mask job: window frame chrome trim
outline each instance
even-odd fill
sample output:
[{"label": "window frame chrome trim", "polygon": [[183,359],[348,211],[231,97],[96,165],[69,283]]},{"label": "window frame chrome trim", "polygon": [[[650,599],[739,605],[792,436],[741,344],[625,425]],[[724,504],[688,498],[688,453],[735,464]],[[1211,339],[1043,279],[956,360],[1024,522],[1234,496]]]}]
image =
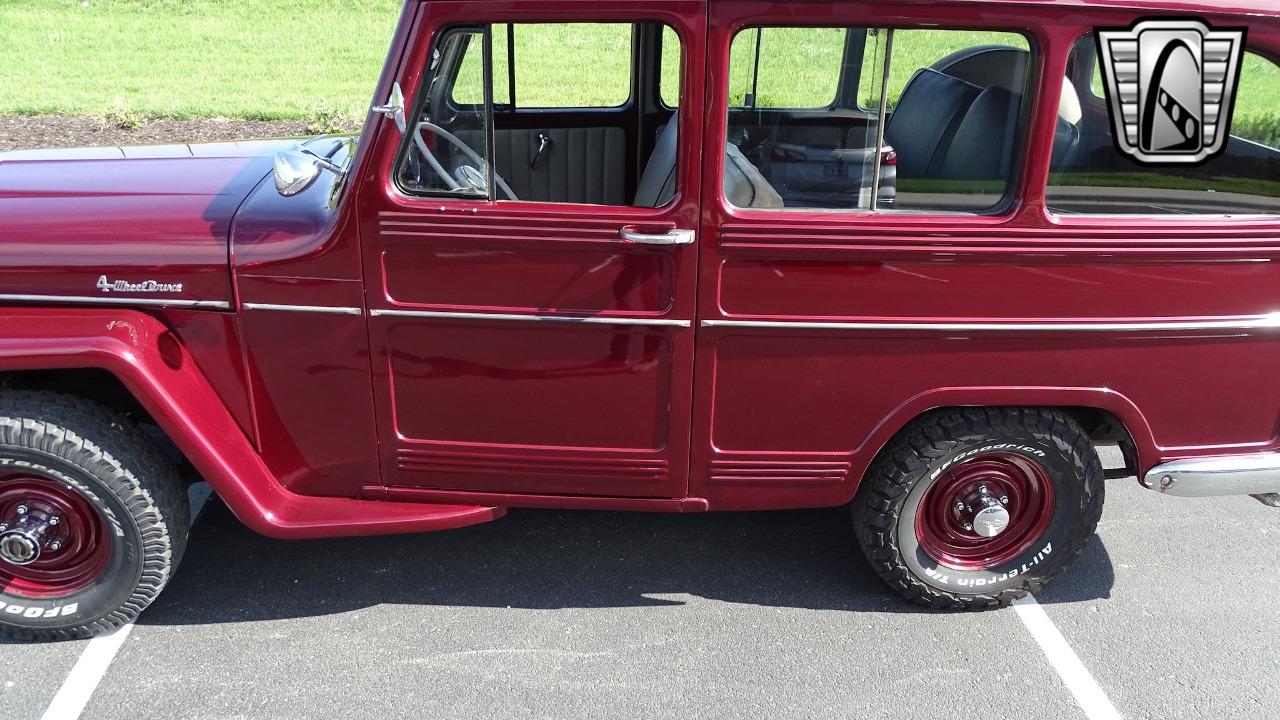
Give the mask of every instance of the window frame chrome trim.
[{"label": "window frame chrome trim", "polygon": [[666,318],[644,318],[601,316],[582,316],[472,312],[452,311],[435,311],[388,309],[370,309],[370,315],[376,317],[387,317],[470,320],[558,323],[563,324],[585,324],[691,328],[692,321]]}]

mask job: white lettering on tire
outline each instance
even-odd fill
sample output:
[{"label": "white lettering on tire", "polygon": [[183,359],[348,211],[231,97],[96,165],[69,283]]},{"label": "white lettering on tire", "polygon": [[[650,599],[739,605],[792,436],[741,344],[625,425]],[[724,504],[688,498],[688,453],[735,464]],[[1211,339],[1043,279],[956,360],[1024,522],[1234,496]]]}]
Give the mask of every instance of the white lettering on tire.
[{"label": "white lettering on tire", "polygon": [[5,613],[13,615],[20,615],[27,618],[50,618],[75,614],[78,610],[78,603],[74,603],[46,608],[35,606],[28,606],[0,601],[0,609]]},{"label": "white lettering on tire", "polygon": [[1044,451],[1031,447],[1014,443],[1000,443],[985,446],[963,452],[948,460],[930,474],[930,480],[935,480],[951,466],[968,458],[983,453],[1001,450],[1009,450],[1024,453],[1043,458],[1047,456]]},{"label": "white lettering on tire", "polygon": [[1051,541],[1049,542],[1029,560],[1018,567],[1013,568],[995,578],[952,578],[939,567],[929,568],[924,568],[924,572],[931,580],[946,585],[954,585],[958,587],[981,587],[989,584],[993,585],[1029,572],[1049,556],[1053,550]]}]

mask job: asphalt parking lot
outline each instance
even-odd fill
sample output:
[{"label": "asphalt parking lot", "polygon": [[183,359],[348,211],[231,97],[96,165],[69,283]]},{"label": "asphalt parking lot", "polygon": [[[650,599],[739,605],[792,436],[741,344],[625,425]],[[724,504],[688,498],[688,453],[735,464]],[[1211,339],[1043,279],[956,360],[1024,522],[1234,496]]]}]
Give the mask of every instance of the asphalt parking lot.
[{"label": "asphalt parking lot", "polygon": [[[1247,497],[1193,500],[1156,497],[1129,479],[1111,481],[1102,525],[1085,556],[1032,606],[978,614],[941,614],[918,610],[891,595],[860,559],[843,510],[678,516],[584,512],[516,511],[497,523],[430,535],[305,542],[268,541],[247,531],[215,500],[200,517],[178,576],[127,636],[95,688],[69,688],[78,660],[104,651],[87,642],[0,645],[0,718],[40,718],[55,697],[91,692],[81,718],[309,718],[338,716],[472,718],[1111,718],[1110,707],[1126,718],[1280,718],[1280,572],[1280,513]],[[1100,696],[1078,699],[1070,661],[1077,658],[1095,682]],[[1032,620],[1041,609],[1067,644],[1046,650]]]}]

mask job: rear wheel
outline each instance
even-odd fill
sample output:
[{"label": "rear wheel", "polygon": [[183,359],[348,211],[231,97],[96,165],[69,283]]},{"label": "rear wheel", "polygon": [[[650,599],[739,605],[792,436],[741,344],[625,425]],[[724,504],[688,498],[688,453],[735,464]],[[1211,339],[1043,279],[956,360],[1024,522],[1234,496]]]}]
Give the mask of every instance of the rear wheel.
[{"label": "rear wheel", "polygon": [[1029,408],[971,408],[935,412],[918,419],[896,436],[872,464],[853,504],[857,536],[866,556],[884,580],[905,597],[934,608],[973,609],[1004,606],[1016,598],[1038,589],[1061,572],[1084,549],[1100,518],[1104,494],[1104,476],[1099,458],[1084,431],[1068,415],[1056,410]]},{"label": "rear wheel", "polygon": [[134,619],[156,596],[171,577],[184,546],[188,528],[188,507],[184,489],[173,466],[139,430],[114,412],[78,398],[51,393],[24,391],[0,394],[0,633],[20,638],[45,640],[85,637],[110,631]]}]

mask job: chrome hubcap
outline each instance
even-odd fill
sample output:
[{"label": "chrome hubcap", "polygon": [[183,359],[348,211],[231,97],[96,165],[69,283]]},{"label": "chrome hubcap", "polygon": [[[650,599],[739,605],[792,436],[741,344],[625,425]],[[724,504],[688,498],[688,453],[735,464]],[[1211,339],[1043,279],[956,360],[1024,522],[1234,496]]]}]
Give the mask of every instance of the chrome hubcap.
[{"label": "chrome hubcap", "polygon": [[1007,497],[998,498],[992,495],[986,485],[982,484],[956,505],[956,511],[963,521],[965,528],[984,538],[996,537],[1009,527],[1010,515],[1005,506],[1008,502]]},{"label": "chrome hubcap", "polygon": [[60,519],[57,515],[30,511],[26,505],[20,505],[14,510],[14,515],[0,524],[0,561],[21,566],[29,565],[39,560],[44,550],[55,551],[61,549],[61,540],[51,536],[50,530],[60,524]]}]

